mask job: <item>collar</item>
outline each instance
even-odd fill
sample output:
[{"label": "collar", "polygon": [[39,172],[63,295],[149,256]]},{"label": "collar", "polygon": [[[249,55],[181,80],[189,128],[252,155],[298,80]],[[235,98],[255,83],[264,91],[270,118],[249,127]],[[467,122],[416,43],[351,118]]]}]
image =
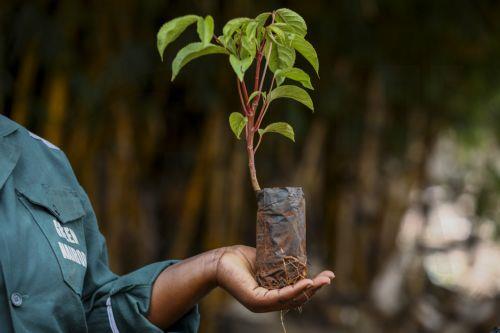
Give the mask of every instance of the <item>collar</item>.
[{"label": "collar", "polygon": [[21,126],[2,115],[0,115],[0,189],[1,189],[15,167],[19,159],[20,155],[20,149],[13,144],[9,142],[6,136],[12,133],[17,130]]},{"label": "collar", "polygon": [[16,130],[21,126],[18,124],[6,117],[0,114],[0,136],[6,136],[10,134]]}]

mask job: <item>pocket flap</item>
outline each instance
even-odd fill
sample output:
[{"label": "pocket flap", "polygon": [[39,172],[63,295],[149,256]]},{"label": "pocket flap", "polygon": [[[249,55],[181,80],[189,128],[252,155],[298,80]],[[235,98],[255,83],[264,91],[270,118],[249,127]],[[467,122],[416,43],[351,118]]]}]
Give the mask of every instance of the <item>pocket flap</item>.
[{"label": "pocket flap", "polygon": [[84,216],[85,212],[77,192],[69,188],[42,184],[36,184],[25,188],[18,188],[22,195],[28,199],[31,202],[46,209],[58,218],[60,222],[65,223],[76,220]]}]

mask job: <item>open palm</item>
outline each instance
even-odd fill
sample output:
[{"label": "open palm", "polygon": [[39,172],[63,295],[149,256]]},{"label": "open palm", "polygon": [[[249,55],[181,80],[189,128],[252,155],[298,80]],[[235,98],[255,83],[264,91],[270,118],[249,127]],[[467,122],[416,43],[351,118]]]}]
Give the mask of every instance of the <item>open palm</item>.
[{"label": "open palm", "polygon": [[335,275],[330,271],[323,271],[315,277],[311,279],[303,279],[290,286],[274,290],[269,290],[259,286],[255,278],[255,248],[244,246],[236,246],[228,247],[220,259],[217,268],[217,281],[219,285],[227,291],[241,303],[250,310],[254,312],[265,312],[296,308],[301,306],[306,302],[322,287],[330,284]]}]

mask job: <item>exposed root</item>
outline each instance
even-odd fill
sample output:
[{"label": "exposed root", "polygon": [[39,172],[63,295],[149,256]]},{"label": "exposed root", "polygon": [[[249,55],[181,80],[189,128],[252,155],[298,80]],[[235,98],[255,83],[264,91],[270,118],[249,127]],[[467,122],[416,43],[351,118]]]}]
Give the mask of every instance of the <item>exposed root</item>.
[{"label": "exposed root", "polygon": [[306,263],[302,262],[297,258],[293,256],[283,256],[281,259],[281,264],[270,266],[267,270],[265,276],[261,273],[256,276],[259,285],[268,289],[280,289],[287,286],[292,285],[301,280],[307,277],[307,267]]},{"label": "exposed root", "polygon": [[281,310],[280,313],[281,324],[283,329],[283,332],[286,333],[287,333],[284,321],[284,316],[286,313],[286,312],[284,313],[284,310]]},{"label": "exposed root", "polygon": [[292,285],[301,280],[306,278],[307,267],[305,263],[300,262],[296,257],[290,256],[284,256],[282,262],[283,260],[283,270],[285,274],[284,286]]},{"label": "exposed root", "polygon": [[[296,258],[292,256],[283,256],[283,270],[285,274],[285,278],[280,280],[281,287],[292,285],[308,276],[305,275],[307,267],[306,264],[301,262]],[[289,310],[280,310],[280,318],[282,327],[284,333],[287,333],[285,324],[284,317]],[[296,308],[299,313],[302,313],[302,305]],[[310,300],[308,296],[304,291],[303,293],[307,300],[306,302]],[[289,273],[289,265],[292,269],[291,276]]]}]

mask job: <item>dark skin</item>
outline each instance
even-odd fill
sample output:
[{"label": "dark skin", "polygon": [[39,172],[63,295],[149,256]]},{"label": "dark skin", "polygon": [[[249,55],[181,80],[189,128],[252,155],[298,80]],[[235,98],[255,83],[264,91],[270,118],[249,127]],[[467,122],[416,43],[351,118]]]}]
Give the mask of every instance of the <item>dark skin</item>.
[{"label": "dark skin", "polygon": [[302,279],[293,285],[276,290],[269,290],[258,286],[254,277],[255,267],[255,249],[250,247],[238,245],[209,251],[183,261],[164,270],[154,283],[148,320],[160,328],[167,328],[178,320],[215,287],[220,287],[224,289],[249,310],[255,312],[267,312],[297,308],[306,302],[322,287],[330,284],[335,275],[330,271],[323,271],[312,279]]}]

